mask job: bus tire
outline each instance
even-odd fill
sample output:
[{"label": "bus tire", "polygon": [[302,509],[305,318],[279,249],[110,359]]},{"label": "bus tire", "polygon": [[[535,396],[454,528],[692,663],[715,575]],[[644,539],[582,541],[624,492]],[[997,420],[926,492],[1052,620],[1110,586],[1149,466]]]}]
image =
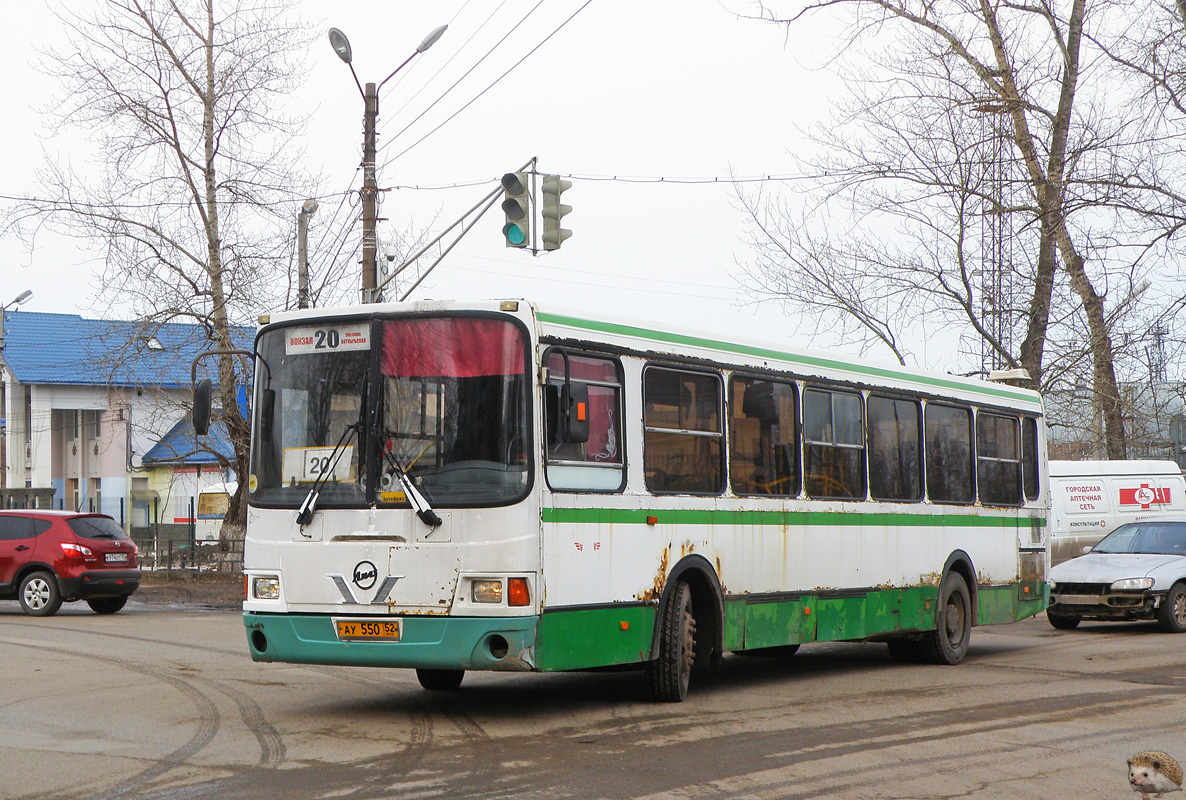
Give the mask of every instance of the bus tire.
[{"label": "bus tire", "polygon": [[1159,627],[1163,632],[1172,633],[1181,633],[1186,631],[1186,584],[1179,582],[1172,586],[1158,608],[1157,619]]},{"label": "bus tire", "polygon": [[121,610],[125,605],[128,599],[128,595],[120,595],[120,596],[90,599],[86,601],[90,608],[97,614],[114,614]]},{"label": "bus tire", "polygon": [[692,667],[695,655],[695,638],[696,622],[693,614],[691,591],[687,583],[680,581],[675,586],[662,613],[659,635],[657,658],[647,663],[646,670],[654,700],[665,702],[680,702],[685,698],[689,687]]},{"label": "bus tire", "polygon": [[417,668],[416,672],[418,680],[424,689],[432,691],[450,691],[458,689],[462,682],[464,675],[464,670]]},{"label": "bus tire", "polygon": [[1070,630],[1075,628],[1081,623],[1081,617],[1076,615],[1056,613],[1048,609],[1046,613],[1049,624],[1053,627],[1060,630]]},{"label": "bus tire", "polygon": [[943,665],[956,665],[962,662],[967,652],[971,630],[971,609],[970,594],[965,580],[958,572],[950,571],[943,579],[940,585],[935,630],[928,632],[919,643],[924,660],[929,663]]},{"label": "bus tire", "polygon": [[753,648],[741,651],[735,651],[735,654],[743,656],[757,657],[788,658],[794,656],[800,648],[800,644],[793,644],[791,645],[785,645],[757,648]]},{"label": "bus tire", "polygon": [[905,664],[917,664],[923,662],[923,655],[920,641],[910,638],[900,637],[887,640],[886,643],[890,654],[894,661]]}]

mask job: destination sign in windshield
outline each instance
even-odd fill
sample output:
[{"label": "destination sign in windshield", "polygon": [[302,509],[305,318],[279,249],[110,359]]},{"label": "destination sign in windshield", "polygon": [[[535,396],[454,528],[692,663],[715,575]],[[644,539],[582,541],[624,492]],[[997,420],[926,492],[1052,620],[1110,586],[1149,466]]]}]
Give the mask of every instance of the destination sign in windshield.
[{"label": "destination sign in windshield", "polygon": [[370,350],[370,325],[366,320],[344,324],[296,327],[285,331],[285,340],[286,354],[312,354],[328,352]]}]

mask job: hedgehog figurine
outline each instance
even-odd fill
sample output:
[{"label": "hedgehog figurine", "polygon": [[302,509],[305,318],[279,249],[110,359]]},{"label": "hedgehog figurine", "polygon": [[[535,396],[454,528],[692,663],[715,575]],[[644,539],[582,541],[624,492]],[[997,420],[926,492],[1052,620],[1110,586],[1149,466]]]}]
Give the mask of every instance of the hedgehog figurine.
[{"label": "hedgehog figurine", "polygon": [[1152,792],[1154,797],[1162,797],[1164,793],[1182,790],[1183,770],[1176,760],[1164,752],[1149,751],[1136,754],[1128,760],[1130,786],[1136,792],[1142,793],[1142,800],[1149,800]]}]

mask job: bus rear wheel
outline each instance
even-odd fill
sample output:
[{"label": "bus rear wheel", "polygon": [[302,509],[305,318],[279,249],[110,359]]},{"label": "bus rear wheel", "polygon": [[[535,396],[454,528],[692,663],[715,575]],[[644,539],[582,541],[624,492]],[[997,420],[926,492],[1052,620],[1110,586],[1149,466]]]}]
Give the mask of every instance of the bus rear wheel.
[{"label": "bus rear wheel", "polygon": [[464,670],[438,669],[426,669],[418,668],[416,672],[418,680],[423,688],[432,691],[449,691],[456,690],[461,685],[464,675]]},{"label": "bus rear wheel", "polygon": [[659,632],[658,655],[656,659],[647,663],[646,670],[654,699],[663,702],[680,702],[685,698],[688,690],[695,653],[695,638],[696,622],[693,614],[691,591],[687,583],[679,582],[674,588],[663,613]]},{"label": "bus rear wheel", "polygon": [[938,599],[938,610],[935,630],[928,632],[920,642],[922,653],[926,662],[943,665],[956,665],[962,662],[967,652],[972,624],[970,594],[965,579],[957,572],[949,572],[941,582]]}]

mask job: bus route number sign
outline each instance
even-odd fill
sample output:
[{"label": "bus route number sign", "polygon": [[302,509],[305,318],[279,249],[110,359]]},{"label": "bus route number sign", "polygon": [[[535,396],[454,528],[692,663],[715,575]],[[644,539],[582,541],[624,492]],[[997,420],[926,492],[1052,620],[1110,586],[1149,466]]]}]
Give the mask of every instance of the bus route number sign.
[{"label": "bus route number sign", "polygon": [[294,327],[285,332],[285,349],[287,355],[370,350],[370,328],[367,320],[345,324]]},{"label": "bus route number sign", "polygon": [[354,451],[353,444],[340,449],[335,456],[333,447],[288,448],[284,450],[282,467],[285,480],[295,482],[306,482],[323,481],[346,482],[351,480]]},{"label": "bus route number sign", "polygon": [[340,641],[400,641],[401,635],[400,620],[376,620],[334,619],[337,636]]}]

